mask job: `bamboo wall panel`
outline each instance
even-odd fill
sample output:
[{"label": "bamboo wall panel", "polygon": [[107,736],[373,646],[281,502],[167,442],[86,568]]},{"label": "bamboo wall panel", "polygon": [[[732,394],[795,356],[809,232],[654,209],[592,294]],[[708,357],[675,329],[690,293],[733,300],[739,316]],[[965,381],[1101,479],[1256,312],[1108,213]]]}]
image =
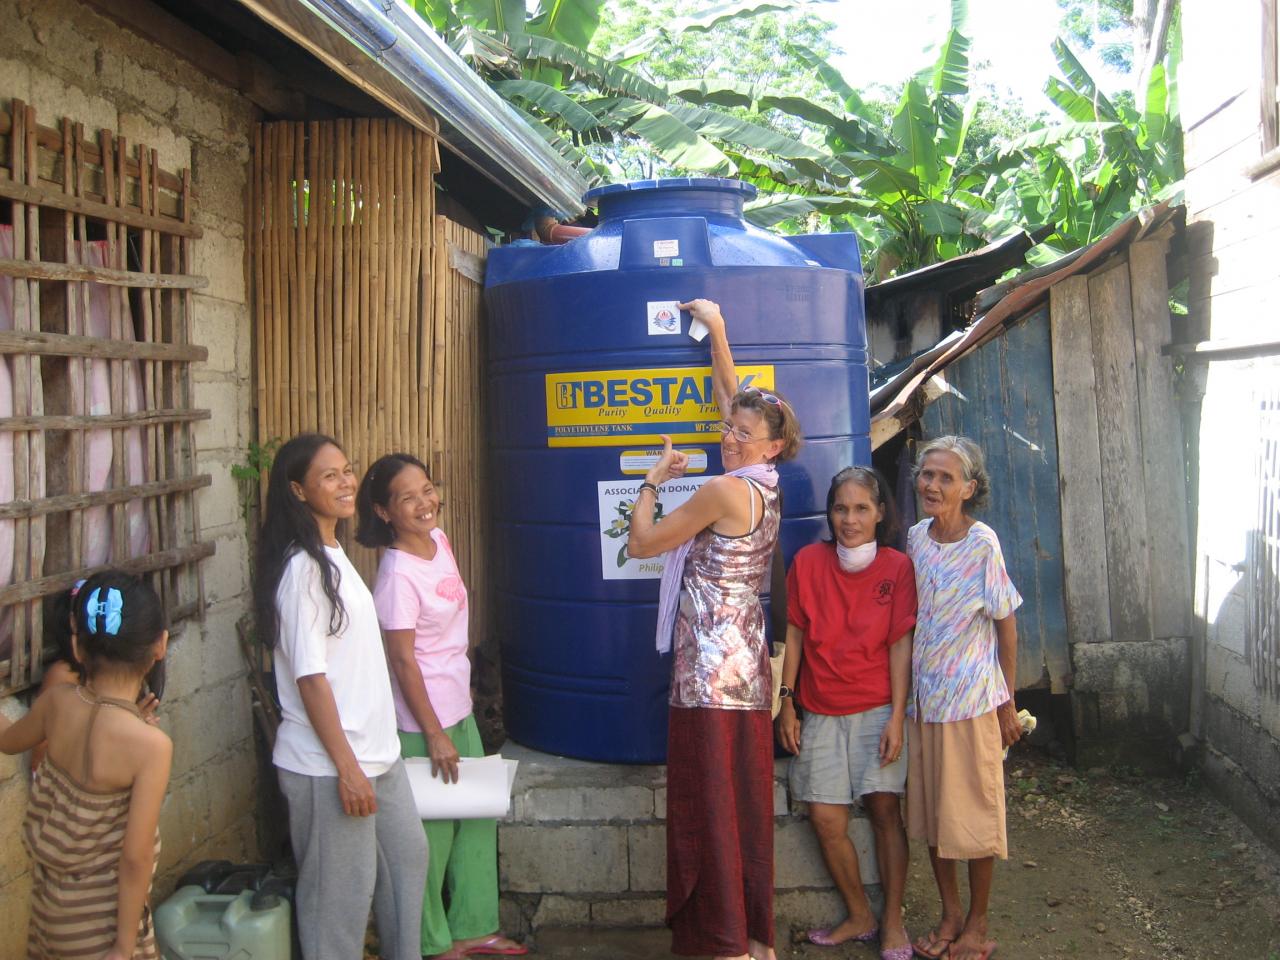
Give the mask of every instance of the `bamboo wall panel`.
[{"label": "bamboo wall panel", "polygon": [[[485,256],[485,238],[434,214],[434,177],[439,165],[434,138],[392,119],[260,124],[254,134],[252,270],[256,322],[258,433],[261,443],[311,430],[335,436],[361,475],[378,456],[401,450],[427,462],[444,502],[441,519],[470,592],[473,642],[483,636],[486,591],[483,546],[481,285],[449,267],[449,249],[464,251],[474,260]],[[377,556],[353,543],[354,528],[339,532],[345,548],[368,583],[375,579]]]},{"label": "bamboo wall panel", "polygon": [[192,293],[208,283],[193,272],[192,243],[197,236],[190,173],[161,171],[155,151],[101,130],[92,140],[69,118],[53,128],[38,125],[34,109],[15,99],[0,117],[0,267],[0,694],[23,688],[40,679],[45,648],[44,602],[94,571],[113,565],[153,576],[170,622],[203,612],[203,586],[198,565],[214,548],[201,537],[196,495],[212,478],[197,473],[193,425],[210,414],[195,407],[188,368],[208,355],[191,341]]},{"label": "bamboo wall panel", "polygon": [[432,277],[438,293],[433,327],[444,335],[436,353],[440,375],[434,381],[429,410],[433,436],[432,466],[446,504],[442,509],[442,524],[451,536],[461,573],[471,593],[470,618],[472,644],[478,644],[488,637],[492,597],[489,590],[488,519],[488,474],[484,453],[486,414],[483,381],[486,358],[483,317],[482,286],[472,265],[486,256],[486,238],[443,217],[437,217],[435,233],[436,268]]}]

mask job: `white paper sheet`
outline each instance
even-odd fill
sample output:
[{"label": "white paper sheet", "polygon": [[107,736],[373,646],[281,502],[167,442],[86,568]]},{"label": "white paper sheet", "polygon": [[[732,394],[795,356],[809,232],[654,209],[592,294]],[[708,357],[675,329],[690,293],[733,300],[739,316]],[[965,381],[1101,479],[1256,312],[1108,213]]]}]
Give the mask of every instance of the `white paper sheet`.
[{"label": "white paper sheet", "polygon": [[430,758],[405,758],[405,764],[419,817],[425,820],[500,818],[508,814],[518,761],[495,755],[478,758],[462,758],[459,762],[459,778],[457,782],[446,784],[440,777],[432,777]]}]

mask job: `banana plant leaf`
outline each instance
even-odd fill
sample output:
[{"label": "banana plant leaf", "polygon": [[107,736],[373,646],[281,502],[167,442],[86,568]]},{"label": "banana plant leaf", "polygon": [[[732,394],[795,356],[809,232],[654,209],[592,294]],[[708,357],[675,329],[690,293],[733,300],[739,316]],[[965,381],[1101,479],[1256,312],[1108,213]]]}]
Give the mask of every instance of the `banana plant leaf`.
[{"label": "banana plant leaf", "polygon": [[687,32],[705,32],[724,22],[752,17],[766,13],[792,10],[817,2],[827,3],[835,0],[733,0],[733,2],[718,4],[695,14],[676,18],[669,24],[647,32],[619,49],[610,52],[609,59],[616,62],[620,61],[631,62],[643,57],[655,44],[664,39],[673,39]]},{"label": "banana plant leaf", "polygon": [[776,192],[780,189],[792,194],[805,196],[822,195],[848,195],[847,185],[827,180],[820,168],[800,164],[792,165],[775,158],[744,154],[727,148],[726,152],[738,168],[737,177],[753,183],[767,191]]},{"label": "banana plant leaf", "polygon": [[579,150],[569,141],[542,122],[535,116],[513,102],[513,109],[520,114],[537,135],[545,141],[579,172],[588,183],[592,186],[612,176],[610,171]]},{"label": "banana plant leaf", "polygon": [[801,62],[814,69],[818,77],[831,92],[840,99],[845,113],[862,118],[867,116],[868,109],[860,94],[848,83],[840,72],[827,59],[805,45],[795,44],[792,48]]},{"label": "banana plant leaf", "polygon": [[938,183],[940,169],[937,150],[937,121],[928,92],[918,80],[912,79],[907,82],[892,122],[892,133],[904,152],[902,166],[912,173],[920,185],[926,189]]},{"label": "banana plant leaf", "polygon": [[1110,121],[1120,121],[1121,117],[1115,107],[1103,94],[1089,73],[1075,56],[1062,38],[1057,36],[1051,45],[1057,63],[1073,89],[1082,96],[1094,104],[1098,119]]},{"label": "banana plant leaf", "polygon": [[1000,152],[1001,156],[1038,149],[1078,138],[1097,138],[1103,133],[1116,128],[1118,124],[1111,122],[1091,122],[1072,122],[1048,125],[1030,131],[1010,141]]},{"label": "banana plant leaf", "polygon": [[421,17],[431,24],[434,30],[445,37],[451,37],[458,26],[458,22],[452,3],[448,0],[409,0],[410,7]]},{"label": "banana plant leaf", "polygon": [[602,93],[643,99],[658,104],[664,104],[668,98],[664,90],[632,71],[569,45],[547,37],[528,34],[509,36],[509,45],[515,57],[522,61],[539,62],[565,70],[570,77],[580,77],[591,81],[591,86]]},{"label": "banana plant leaf", "polygon": [[693,106],[683,106],[668,102],[667,108],[671,113],[705,136],[772,154],[786,160],[805,159],[820,162],[830,162],[833,171],[849,177],[850,173],[824,151],[801,141],[769,129],[720,112]]},{"label": "banana plant leaf", "polygon": [[[549,38],[583,50],[587,48],[599,25],[603,0],[541,0],[538,9],[524,28],[525,32]],[[524,6],[522,0],[516,0],[521,8],[521,22],[523,22]]]},{"label": "banana plant leaf", "polygon": [[937,97],[934,102],[939,124],[937,151],[939,159],[937,180],[934,185],[938,190],[945,191],[949,186],[959,159],[978,105],[978,98],[972,98],[963,104],[949,97]]},{"label": "banana plant leaf", "polygon": [[452,7],[458,22],[497,34],[522,32],[524,28],[526,11],[523,0],[454,0]]},{"label": "banana plant leaf", "polygon": [[805,216],[815,212],[824,213],[828,215],[870,213],[873,208],[866,201],[848,197],[805,197],[786,194],[770,194],[747,203],[744,207],[744,218],[757,226],[766,228],[788,219]]},{"label": "banana plant leaf", "polygon": [[954,27],[948,33],[940,49],[938,58],[932,66],[925,69],[917,78],[927,83],[930,89],[937,95],[950,96],[963,96],[969,92],[969,54],[971,47],[971,40]]},{"label": "banana plant leaf", "polygon": [[491,81],[490,85],[506,100],[519,100],[534,106],[545,115],[556,117],[573,131],[592,140],[605,133],[598,118],[566,94],[549,85],[531,80],[509,80]]},{"label": "banana plant leaf", "polygon": [[726,154],[683,121],[661,106],[632,98],[615,97],[593,100],[584,105],[604,124],[619,133],[627,134],[644,140],[664,162],[687,169],[722,176],[731,176],[737,168]]},{"label": "banana plant leaf", "polygon": [[461,25],[452,33],[449,43],[451,49],[483,74],[488,75],[519,72],[519,65],[510,46],[496,36],[478,28],[467,25]]}]

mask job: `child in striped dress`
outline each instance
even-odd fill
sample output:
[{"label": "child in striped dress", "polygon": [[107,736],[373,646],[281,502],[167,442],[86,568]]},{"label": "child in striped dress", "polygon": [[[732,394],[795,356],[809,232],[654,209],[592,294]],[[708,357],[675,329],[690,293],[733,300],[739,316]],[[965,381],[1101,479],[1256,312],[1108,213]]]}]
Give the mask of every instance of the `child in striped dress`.
[{"label": "child in striped dress", "polygon": [[47,741],[47,753],[34,775],[22,837],[33,859],[33,880],[27,960],[75,957],[109,960],[154,960],[158,955],[147,901],[159,848],[158,819],[170,772],[172,742],[161,730],[144,722],[136,702],[146,673],[165,655],[168,637],[159,600],[151,588],[135,577],[114,570],[89,577],[75,597],[70,615],[75,659],[82,666],[82,683],[54,686],[41,694],[24,717],[12,723],[0,716],[0,750],[13,755]]}]

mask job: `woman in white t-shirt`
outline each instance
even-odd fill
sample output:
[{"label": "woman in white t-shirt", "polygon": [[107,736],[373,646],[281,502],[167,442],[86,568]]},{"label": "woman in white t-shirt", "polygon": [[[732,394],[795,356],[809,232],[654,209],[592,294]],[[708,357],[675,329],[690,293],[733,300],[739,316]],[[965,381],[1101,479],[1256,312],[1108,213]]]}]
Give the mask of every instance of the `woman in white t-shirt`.
[{"label": "woman in white t-shirt", "polygon": [[374,907],[382,957],[392,960],[417,960],[427,850],[399,749],[391,688],[372,596],[336,540],[337,523],[354,515],[356,484],[351,465],[334,439],[316,434],[301,434],[286,442],[276,454],[269,476],[265,516],[259,539],[255,603],[260,634],[274,649],[274,665],[282,718],[272,757],[289,810],[291,843],[298,866],[296,897],[299,936],[305,960],[357,960],[362,957],[370,904]]},{"label": "woman in white t-shirt", "polygon": [[[401,751],[404,757],[430,757],[433,773],[448,782],[457,782],[459,757],[483,757],[484,750],[471,707],[467,594],[448,540],[438,523],[441,500],[424,464],[410,454],[396,453],[379,458],[368,470],[359,489],[357,541],[370,548],[384,548],[373,595],[390,662]],[[423,821],[430,852],[424,903],[420,949],[423,957],[458,958],[470,955],[519,955],[528,949],[499,933],[495,819]]]}]

